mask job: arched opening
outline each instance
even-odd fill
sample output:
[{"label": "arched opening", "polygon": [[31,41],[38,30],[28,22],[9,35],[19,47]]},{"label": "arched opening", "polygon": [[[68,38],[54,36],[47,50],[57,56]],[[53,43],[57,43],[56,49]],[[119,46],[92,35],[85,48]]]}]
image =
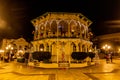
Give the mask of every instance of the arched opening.
[{"label": "arched opening", "polygon": [[49,46],[50,45],[46,44],[46,51],[49,52]]},{"label": "arched opening", "polygon": [[44,45],[42,44],[40,44],[39,49],[40,51],[44,51]]},{"label": "arched opening", "polygon": [[57,25],[56,21],[52,21],[51,25],[51,29],[52,37],[56,37],[57,29]]},{"label": "arched opening", "polygon": [[79,52],[81,52],[81,48],[80,44],[81,46],[80,42],[78,45],[79,49]]},{"label": "arched opening", "polygon": [[85,45],[83,43],[82,48],[82,52],[85,52]]},{"label": "arched opening", "polygon": [[44,36],[44,32],[45,28],[43,24],[41,24],[39,30],[40,28],[39,34],[40,32],[40,38],[43,38]]},{"label": "arched opening", "polygon": [[51,44],[51,48],[52,58],[52,62],[56,62],[57,58],[57,47],[55,46],[57,46],[56,42],[54,42]]},{"label": "arched opening", "polygon": [[76,29],[77,25],[76,25],[75,21],[71,21],[70,25],[70,29],[71,37],[76,37]]},{"label": "arched opening", "polygon": [[46,37],[50,37],[51,29],[50,23],[48,21],[46,24]]},{"label": "arched opening", "polygon": [[76,46],[74,42],[73,41],[71,45],[72,45],[73,52],[76,52]]},{"label": "arched opening", "polygon": [[81,25],[77,22],[76,31],[76,37],[80,37],[80,29]]},{"label": "arched opening", "polygon": [[58,25],[58,32],[60,33],[59,36],[62,37],[66,37],[68,33],[68,23],[65,21],[60,21]]},{"label": "arched opening", "polygon": [[81,26],[81,30],[82,38],[86,37],[85,36],[85,29],[83,23]]}]

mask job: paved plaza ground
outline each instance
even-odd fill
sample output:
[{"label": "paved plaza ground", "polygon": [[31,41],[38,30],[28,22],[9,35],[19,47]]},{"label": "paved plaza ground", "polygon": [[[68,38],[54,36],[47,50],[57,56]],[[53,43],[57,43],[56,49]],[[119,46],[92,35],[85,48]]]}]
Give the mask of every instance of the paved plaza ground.
[{"label": "paved plaza ground", "polygon": [[15,62],[5,63],[1,62],[0,67],[0,80],[120,80],[120,61],[119,59],[115,59],[114,58],[113,63],[109,63],[107,64],[103,58],[101,61],[100,59],[100,64],[96,65],[87,66],[83,67],[72,68],[64,69],[52,68],[48,69],[48,68],[35,67],[31,66],[27,66],[23,64]]}]

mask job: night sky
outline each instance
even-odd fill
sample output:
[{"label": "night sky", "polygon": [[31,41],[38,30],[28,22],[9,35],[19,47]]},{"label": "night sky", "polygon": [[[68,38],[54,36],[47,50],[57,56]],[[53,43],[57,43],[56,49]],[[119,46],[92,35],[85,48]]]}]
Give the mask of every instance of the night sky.
[{"label": "night sky", "polygon": [[33,36],[32,32],[34,29],[34,28],[30,21],[35,18],[47,12],[74,12],[81,13],[91,20],[94,23],[89,27],[93,30],[92,31],[96,36],[111,33],[120,32],[120,23],[110,23],[106,21],[115,20],[119,20],[120,18],[120,0],[43,0],[45,1],[39,0],[0,0],[0,37],[1,41],[3,38],[17,38],[24,37],[27,41],[31,41],[33,40]]}]

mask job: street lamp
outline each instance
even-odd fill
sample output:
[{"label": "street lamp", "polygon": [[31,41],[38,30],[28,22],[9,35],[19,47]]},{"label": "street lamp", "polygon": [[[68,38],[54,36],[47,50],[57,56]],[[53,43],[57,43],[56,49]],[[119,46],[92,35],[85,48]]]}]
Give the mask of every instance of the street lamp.
[{"label": "street lamp", "polygon": [[91,48],[89,51],[90,52],[92,52]]},{"label": "street lamp", "polygon": [[10,45],[9,44],[6,48],[6,50],[13,50],[13,47]]},{"label": "street lamp", "polygon": [[10,60],[12,56],[11,56],[13,48],[11,45],[8,45],[6,48],[6,55],[5,55],[7,58],[9,62]]},{"label": "street lamp", "polygon": [[108,50],[109,51],[111,47],[112,46],[105,44],[107,45],[105,45],[102,47],[105,51],[106,54]]},{"label": "street lamp", "polygon": [[0,61],[2,61],[4,56],[4,50],[0,50]]}]

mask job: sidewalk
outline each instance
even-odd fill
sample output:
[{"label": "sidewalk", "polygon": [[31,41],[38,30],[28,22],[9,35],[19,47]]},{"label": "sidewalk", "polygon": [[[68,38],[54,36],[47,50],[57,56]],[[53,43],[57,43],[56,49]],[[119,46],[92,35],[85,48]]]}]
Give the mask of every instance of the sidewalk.
[{"label": "sidewalk", "polygon": [[[75,66],[71,66],[73,67],[68,69],[62,68],[60,70],[56,64],[46,64],[40,63],[41,66],[38,66],[39,68],[30,67],[30,63],[29,63],[28,67],[26,66],[24,66],[24,67],[17,71],[14,71],[25,75],[31,74],[29,75],[39,75],[37,76],[41,75],[45,76],[43,75],[48,75],[49,77],[49,79],[47,80],[90,80],[92,79],[80,71],[81,68],[80,67],[82,67],[81,65],[79,68],[74,68],[77,66],[73,65]],[[84,67],[88,64],[86,63],[87,64],[83,64],[84,66]],[[31,66],[35,66],[33,65],[31,65]],[[26,69],[23,68],[27,67],[26,68]],[[77,65],[79,65],[78,63]]]},{"label": "sidewalk", "polygon": [[58,63],[60,64],[56,63],[47,63],[49,64],[45,63],[39,63],[35,66],[33,62],[29,62],[28,65],[29,66],[34,67],[47,68],[77,68],[90,66],[96,64],[93,62],[92,61],[89,65],[87,62],[83,63],[70,63],[72,64],[66,63]]},{"label": "sidewalk", "polygon": [[[43,80],[45,79],[42,78],[46,78],[45,80],[97,80],[95,79],[100,80],[104,80],[100,78],[102,77],[106,78],[111,77],[115,77],[113,78],[117,77],[120,73],[116,73],[116,71],[120,70],[120,60],[117,59],[113,59],[113,62],[115,63],[109,63],[107,64],[105,59],[101,59],[100,62],[100,64],[96,65],[92,64],[92,67],[90,64],[88,67],[87,63],[83,64],[80,67],[80,64],[75,64],[71,64],[70,68],[68,69],[61,68],[61,69],[58,68],[58,64],[47,64],[39,63],[41,64],[37,67],[41,67],[39,68],[34,68],[34,67],[33,63],[32,63],[27,66],[25,64],[16,62],[7,63],[3,63],[4,66],[4,64],[8,65],[6,66],[1,67],[3,66],[0,67],[3,68],[2,70],[1,68],[1,75],[6,75],[7,75],[11,77],[12,77],[11,75],[12,73],[13,77],[17,75],[17,76],[21,78],[20,79],[16,77],[16,79],[14,80],[19,80],[21,79],[26,80],[30,80],[30,78],[29,79],[27,78],[31,76],[31,80],[37,80],[36,79],[38,80],[40,77],[40,75]],[[5,73],[5,69],[8,72],[6,73]],[[96,77],[96,79],[92,78],[95,77]],[[106,80],[110,80],[108,79],[103,79]],[[5,76],[4,76],[5,78],[7,77]],[[4,77],[3,79],[5,80]],[[11,80],[13,79],[8,79]],[[118,80],[120,79],[115,79]],[[77,66],[79,65],[79,67]],[[4,72],[3,74],[2,73],[3,72]],[[30,67],[31,66],[33,67]],[[21,76],[22,75],[24,76]],[[1,76],[0,77],[1,79]],[[33,78],[34,76],[34,79]]]}]

